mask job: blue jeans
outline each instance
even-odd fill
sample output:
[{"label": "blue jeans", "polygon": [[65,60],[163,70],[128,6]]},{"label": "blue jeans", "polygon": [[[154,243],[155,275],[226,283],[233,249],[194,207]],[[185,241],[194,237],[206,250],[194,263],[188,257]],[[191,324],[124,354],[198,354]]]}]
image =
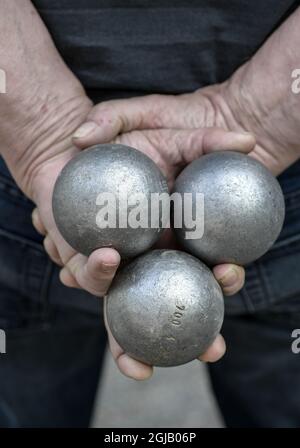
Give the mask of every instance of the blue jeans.
[{"label": "blue jeans", "polygon": [[0,354],[0,427],[87,427],[89,423],[106,343],[106,335],[104,331],[101,300],[81,291],[69,289],[63,286],[58,279],[58,269],[49,259],[43,249],[42,239],[35,231],[30,222],[33,205],[21,192],[14,183],[1,160],[0,165],[0,328],[6,331],[6,354]]},{"label": "blue jeans", "polygon": [[[58,280],[58,269],[48,258],[43,249],[42,239],[32,227],[30,217],[33,205],[19,190],[10,176],[2,160],[0,160],[0,329],[5,329],[7,341],[6,354],[0,354],[0,427],[86,427],[89,422],[106,343],[101,304],[100,300],[82,291],[65,288]],[[287,211],[285,225],[280,237],[269,253],[248,267],[246,284],[241,293],[226,300],[226,315],[223,331],[229,349],[223,359],[210,367],[213,388],[228,426],[278,427],[283,426],[300,426],[300,389],[297,384],[300,373],[300,357],[291,352],[291,331],[300,326],[300,163],[296,163],[279,178],[285,193]]]}]

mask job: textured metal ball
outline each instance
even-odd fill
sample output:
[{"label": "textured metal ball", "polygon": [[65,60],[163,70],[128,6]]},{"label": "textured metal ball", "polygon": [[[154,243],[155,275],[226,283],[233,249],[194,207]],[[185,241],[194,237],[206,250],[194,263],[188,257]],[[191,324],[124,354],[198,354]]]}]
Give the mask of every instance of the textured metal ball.
[{"label": "textured metal ball", "polygon": [[[232,151],[223,151],[204,156],[194,161],[183,170],[176,180],[174,190],[182,195],[188,192],[193,194],[193,201],[195,201],[196,193],[202,193],[204,197],[204,219],[203,236],[196,239],[186,238],[187,229],[183,223],[182,228],[175,229],[177,238],[185,249],[210,265],[228,262],[244,265],[257,259],[269,250],[279,235],[283,224],[285,213],[284,197],[280,186],[277,180],[265,166],[251,157]],[[174,218],[181,218],[176,213],[182,214],[178,208],[174,213]],[[196,211],[193,209],[193,218],[195,218]]]},{"label": "textured metal ball", "polygon": [[[149,204],[149,222],[147,226],[134,228],[129,225],[125,226],[118,219],[118,215],[114,226],[108,222],[107,228],[99,228],[99,219],[100,206],[99,199],[108,194],[116,198],[116,214],[122,209],[127,219],[132,210],[131,204],[121,207],[121,196],[131,198],[135,195],[144,195],[148,200],[152,193],[168,193],[167,183],[160,171],[153,161],[141,152],[128,146],[114,144],[96,145],[84,151],[75,157],[64,167],[55,184],[52,204],[55,221],[60,232],[64,238],[74,249],[83,254],[88,255],[97,248],[106,247],[113,247],[124,257],[133,257],[149,249],[158,239],[163,229],[160,215],[157,228],[150,226],[151,210]],[[104,201],[101,205],[105,205]]]},{"label": "textured metal ball", "polygon": [[224,312],[224,307],[222,291],[212,273],[204,264],[194,257],[186,253],[175,250],[155,250],[142,255],[119,271],[109,291],[106,300],[106,313],[109,326],[115,338],[124,351],[136,359],[148,364],[158,366],[174,366],[189,362],[203,354],[215,339],[222,325]]}]

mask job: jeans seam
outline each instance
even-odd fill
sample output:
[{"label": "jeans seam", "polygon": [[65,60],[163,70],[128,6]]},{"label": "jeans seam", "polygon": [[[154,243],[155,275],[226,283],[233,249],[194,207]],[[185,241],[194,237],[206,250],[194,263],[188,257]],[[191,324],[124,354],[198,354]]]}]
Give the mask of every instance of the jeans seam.
[{"label": "jeans seam", "polygon": [[254,313],[256,309],[255,308],[253,304],[252,300],[247,290],[247,289],[246,285],[240,292],[242,298],[245,306],[246,311],[250,313]]},{"label": "jeans seam", "polygon": [[[255,279],[251,281],[247,282],[247,278],[244,288],[240,292],[244,302],[245,308],[248,313],[253,313],[257,311],[262,307],[267,306],[270,301],[270,297],[269,290],[265,282],[265,277],[260,263],[256,262],[252,267],[252,278],[254,273]],[[267,300],[264,299],[267,295]]]},{"label": "jeans seam", "polygon": [[261,285],[261,294],[263,298],[262,303],[262,304],[267,305],[273,304],[272,303],[272,297],[270,285],[268,279],[263,263],[258,262],[257,265],[257,271],[260,279]]},{"label": "jeans seam", "polygon": [[44,250],[41,244],[35,242],[27,238],[21,236],[14,233],[12,233],[1,228],[0,229],[0,236],[2,236],[14,241],[20,242],[20,243],[28,245],[34,249],[42,253],[44,253]]},{"label": "jeans seam", "polygon": [[296,197],[297,199],[298,195],[300,198],[300,190],[298,187],[298,189],[285,193],[284,195],[286,199],[290,199],[290,198],[294,199]]},{"label": "jeans seam", "polygon": [[46,265],[44,273],[43,280],[41,284],[40,293],[40,298],[41,302],[43,305],[43,312],[42,319],[44,323],[49,320],[51,305],[49,299],[49,290],[51,281],[51,277],[53,274],[54,266],[53,262],[49,259],[48,258]]},{"label": "jeans seam", "polygon": [[276,242],[269,252],[272,253],[272,252],[282,248],[291,244],[300,242],[300,234],[297,234],[280,241]]}]

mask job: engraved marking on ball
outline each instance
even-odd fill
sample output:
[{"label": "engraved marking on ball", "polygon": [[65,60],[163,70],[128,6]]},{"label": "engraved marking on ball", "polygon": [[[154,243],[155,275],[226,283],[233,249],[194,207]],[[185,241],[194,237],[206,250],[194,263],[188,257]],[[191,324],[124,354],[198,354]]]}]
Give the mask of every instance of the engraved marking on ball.
[{"label": "engraved marking on ball", "polygon": [[[181,319],[183,315],[183,313],[178,311],[175,311],[173,314],[173,319],[172,317],[171,322],[173,325],[180,326],[181,324]],[[176,308],[182,311],[185,310],[185,306],[183,305],[177,305],[176,303]],[[175,320],[174,318],[175,316]]]}]

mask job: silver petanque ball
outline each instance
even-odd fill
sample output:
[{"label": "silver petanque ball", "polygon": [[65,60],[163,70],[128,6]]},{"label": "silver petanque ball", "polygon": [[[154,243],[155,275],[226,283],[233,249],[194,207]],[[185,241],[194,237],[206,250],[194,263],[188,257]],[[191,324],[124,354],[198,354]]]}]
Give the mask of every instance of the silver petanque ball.
[{"label": "silver petanque ball", "polygon": [[149,249],[159,238],[164,226],[162,215],[153,216],[155,212],[151,213],[151,205],[150,200],[152,194],[168,193],[167,182],[153,161],[140,151],[127,146],[115,144],[104,144],[95,146],[83,151],[72,159],[63,169],[57,180],[54,188],[52,205],[55,221],[60,232],[66,241],[76,250],[84,255],[88,255],[97,248],[106,247],[113,247],[124,257],[133,257]]},{"label": "silver petanque ball", "polygon": [[189,362],[203,354],[215,339],[223,323],[224,307],[222,291],[209,268],[193,256],[177,250],[155,250],[142,255],[120,270],[109,290],[106,300],[106,315],[109,326],[116,340],[126,353],[136,359],[148,364],[162,367],[179,365]]},{"label": "silver petanque ball", "polygon": [[[193,239],[187,234],[191,229],[186,226],[184,219],[184,212],[187,203],[183,200],[183,210],[174,207],[173,214],[173,223],[182,221],[182,226],[175,229],[176,237],[186,250],[210,265],[229,262],[243,265],[256,260],[269,250],[279,235],[283,224],[285,213],[284,197],[280,186],[277,180],[264,165],[250,157],[233,151],[222,151],[204,156],[194,161],[184,169],[175,182],[174,192],[180,193],[182,198],[184,193],[192,193],[193,206],[192,219],[202,219],[203,224],[203,235]],[[200,212],[196,213],[196,193],[203,194],[204,204],[202,218]]]}]

